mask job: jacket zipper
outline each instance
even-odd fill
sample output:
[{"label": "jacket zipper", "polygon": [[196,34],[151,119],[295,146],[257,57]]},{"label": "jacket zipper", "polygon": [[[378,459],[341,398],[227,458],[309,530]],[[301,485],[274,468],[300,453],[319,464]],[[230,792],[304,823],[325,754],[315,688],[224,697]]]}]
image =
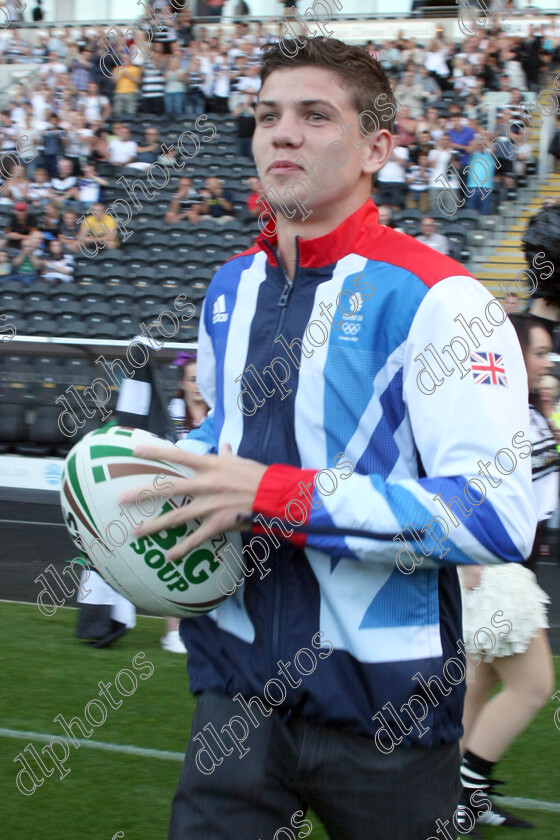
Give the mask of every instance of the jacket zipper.
[{"label": "jacket zipper", "polygon": [[[278,561],[272,565],[273,581],[272,629],[271,644],[271,672],[275,674],[279,656],[279,647],[281,612],[282,569],[284,557],[278,556]],[[278,338],[281,333],[285,318],[287,307],[299,266],[299,258],[298,237],[296,237],[296,263],[293,280],[289,279],[280,258],[266,242],[266,244],[277,261],[284,279],[284,287],[278,303],[280,309],[280,313],[274,338]],[[263,451],[266,455],[272,429],[272,414],[269,407],[268,412],[268,419],[263,441]],[[285,555],[289,554],[281,547],[278,551],[279,555]],[[274,355],[274,340],[271,349],[271,355]]]}]

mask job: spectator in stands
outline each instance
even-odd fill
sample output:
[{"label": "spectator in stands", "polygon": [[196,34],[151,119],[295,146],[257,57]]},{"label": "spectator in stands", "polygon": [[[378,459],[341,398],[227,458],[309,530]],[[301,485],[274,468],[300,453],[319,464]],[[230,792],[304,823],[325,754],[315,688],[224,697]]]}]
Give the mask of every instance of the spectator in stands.
[{"label": "spectator in stands", "polygon": [[61,222],[59,209],[56,202],[49,202],[44,205],[41,212],[38,217],[37,225],[38,229],[42,232],[44,241],[48,241],[58,236]]},{"label": "spectator in stands", "polygon": [[447,44],[441,39],[435,38],[429,44],[424,54],[424,65],[429,73],[434,76],[435,79],[442,91],[449,89],[449,82],[450,70],[447,62],[452,50],[451,46]]},{"label": "spectator in stands", "polygon": [[435,148],[430,151],[428,155],[428,164],[430,168],[429,195],[429,202],[430,210],[435,211],[438,207],[438,199],[447,182],[452,190],[458,195],[460,187],[460,183],[456,175],[447,173],[454,158],[455,154],[450,141],[449,133],[445,132],[435,143]]},{"label": "spectator in stands", "polygon": [[133,115],[137,112],[138,98],[138,93],[142,77],[142,71],[140,67],[132,63],[129,53],[122,57],[123,64],[114,68],[112,72],[112,79],[114,84],[113,107],[114,116],[118,118],[124,115]]},{"label": "spectator in stands", "polygon": [[193,56],[189,65],[187,79],[187,114],[198,114],[203,112],[206,107],[206,101],[204,92],[205,76],[202,58],[198,56]]},{"label": "spectator in stands", "polygon": [[85,92],[91,79],[91,50],[86,47],[79,48],[73,47],[70,56],[67,56],[66,61],[70,65],[71,71],[70,75],[73,88],[77,91],[81,93]]},{"label": "spectator in stands", "polygon": [[261,83],[259,72],[260,65],[254,61],[247,64],[243,75],[238,80],[236,85],[237,91],[256,94],[260,91]]},{"label": "spectator in stands", "polygon": [[32,208],[38,210],[42,208],[45,203],[53,198],[53,192],[47,170],[42,167],[37,167],[34,173],[34,178],[30,183],[28,189],[28,198]]},{"label": "spectator in stands", "polygon": [[409,148],[409,158],[411,163],[417,164],[420,155],[423,154],[429,155],[430,151],[434,148],[434,143],[431,138],[430,134],[428,130],[418,131],[417,133],[415,141]]},{"label": "spectator in stands", "polygon": [[159,135],[159,130],[154,126],[148,126],[145,130],[143,143],[138,145],[136,151],[136,155],[134,161],[131,165],[137,168],[148,169],[151,164],[156,162],[161,153],[161,147]]},{"label": "spectator in stands", "polygon": [[102,188],[109,186],[109,182],[104,178],[100,178],[93,163],[87,163],[84,168],[84,173],[82,177],[78,179],[78,199],[84,210],[88,210],[92,205],[101,200],[102,196]]},{"label": "spectator in stands", "polygon": [[413,208],[417,208],[425,212],[428,212],[429,202],[430,170],[428,164],[428,155],[425,151],[421,151],[418,158],[418,163],[411,165],[408,171],[407,178],[408,189],[407,206]]},{"label": "spectator in stands", "polygon": [[468,164],[469,158],[469,147],[475,136],[475,132],[469,126],[463,125],[461,116],[458,113],[451,118],[451,127],[448,132],[449,137],[452,147],[457,153],[457,163],[461,170]]},{"label": "spectator in stands", "polygon": [[252,159],[252,139],[255,127],[255,120],[253,106],[257,94],[247,93],[241,94],[241,100],[232,113],[237,122],[237,149],[240,156]]},{"label": "spectator in stands", "polygon": [[58,239],[66,252],[74,253],[79,250],[79,245],[77,221],[77,214],[72,210],[65,210],[62,215],[62,220],[59,229]]},{"label": "spectator in stands", "polygon": [[212,70],[213,75],[211,93],[211,107],[213,112],[220,114],[227,114],[229,111],[228,103],[231,91],[231,71],[227,51],[224,51],[216,57]]},{"label": "spectator in stands", "polygon": [[398,113],[394,131],[395,135],[395,145],[407,148],[414,143],[417,128],[415,119],[410,116],[410,111],[408,106],[403,106]]},{"label": "spectator in stands", "polygon": [[393,212],[392,208],[386,205],[378,205],[379,219],[379,224],[393,228]]},{"label": "spectator in stands", "polygon": [[87,127],[85,115],[79,110],[72,109],[71,121],[62,124],[66,134],[65,156],[72,162],[72,169],[74,176],[80,176],[84,163],[90,154],[93,137],[93,130]]},{"label": "spectator in stands", "polygon": [[43,63],[39,71],[39,76],[52,91],[62,82],[62,76],[68,73],[68,68],[55,50],[50,50],[47,62]]},{"label": "spectator in stands", "polygon": [[67,158],[61,158],[58,162],[58,173],[51,181],[51,186],[54,198],[58,200],[61,205],[71,201],[79,201],[79,192],[77,184],[77,180],[73,172],[73,162]]},{"label": "spectator in stands", "polygon": [[71,254],[64,252],[62,242],[57,239],[53,239],[48,244],[47,252],[43,261],[42,270],[42,278],[49,282],[70,282],[73,280],[74,266],[74,259]]},{"label": "spectator in stands", "polygon": [[187,70],[181,67],[181,57],[177,55],[172,55],[169,59],[167,67],[164,72],[165,84],[164,89],[165,113],[170,117],[180,117],[184,114]]},{"label": "spectator in stands", "polygon": [[98,128],[94,131],[90,151],[90,161],[94,163],[101,162],[109,162],[110,158],[110,136],[107,130],[102,128]]},{"label": "spectator in stands", "polygon": [[153,114],[162,115],[164,111],[165,70],[167,65],[167,59],[164,53],[164,47],[162,43],[154,43],[151,56],[144,64],[142,70],[141,95],[141,111]]},{"label": "spectator in stands", "polygon": [[40,231],[34,230],[21,240],[21,247],[18,253],[12,258],[12,274],[7,277],[8,280],[13,280],[18,281],[26,285],[30,284],[38,279],[42,266],[42,257],[43,253],[41,248],[42,238]]},{"label": "spectator in stands", "polygon": [[246,201],[247,209],[248,213],[251,218],[258,218],[268,207],[268,205],[264,199],[259,202],[259,199],[264,198],[264,192],[259,178],[255,176],[251,176],[248,180],[248,184],[250,191],[250,193]]},{"label": "spectator in stands", "polygon": [[4,235],[8,245],[14,248],[19,249],[22,243],[29,235],[34,228],[36,224],[34,215],[30,211],[27,202],[20,201],[14,205],[11,219],[5,230]]},{"label": "spectator in stands", "polygon": [[422,116],[423,89],[419,83],[414,71],[414,65],[409,65],[402,75],[398,84],[394,92],[397,100],[400,104],[402,114],[402,107],[406,106],[411,117],[415,119]]},{"label": "spectator in stands", "polygon": [[483,137],[477,136],[469,146],[470,156],[468,160],[468,164],[466,184],[467,192],[472,194],[467,195],[467,207],[477,211],[482,215],[490,215],[492,203],[492,193],[496,168],[494,158],[484,150]]},{"label": "spectator in stands", "polygon": [[184,47],[188,47],[193,39],[193,29],[190,9],[188,8],[183,8],[178,17],[178,26],[176,32],[179,43]]},{"label": "spectator in stands", "polygon": [[40,22],[44,20],[44,15],[41,3],[42,3],[42,0],[36,0],[36,4],[31,11],[32,17],[33,22]]},{"label": "spectator in stands", "polygon": [[555,172],[560,172],[560,112],[556,118],[556,126],[548,147],[548,153],[554,157],[554,168]]},{"label": "spectator in stands", "polygon": [[49,113],[46,118],[47,125],[41,139],[41,144],[43,149],[42,156],[42,164],[47,170],[51,178],[57,177],[58,173],[57,165],[59,158],[63,156],[66,139],[64,130],[60,125],[58,116],[54,113]]},{"label": "spectator in stands", "polygon": [[178,224],[185,218],[191,224],[196,224],[202,212],[204,200],[202,196],[193,185],[190,177],[183,176],[179,180],[179,184],[177,190],[173,196],[165,216],[165,221],[169,224]]},{"label": "spectator in stands", "polygon": [[29,183],[26,172],[24,167],[20,165],[15,165],[12,170],[10,179],[5,181],[3,194],[5,198],[9,198],[12,202],[16,203],[20,201],[27,201],[29,197]]},{"label": "spectator in stands", "polygon": [[434,219],[430,217],[424,217],[421,221],[421,234],[417,236],[417,240],[445,255],[449,255],[449,243],[447,237],[436,232],[436,227]]},{"label": "spectator in stands", "polygon": [[89,81],[86,93],[79,98],[79,104],[83,111],[86,121],[90,125],[107,121],[111,114],[111,105],[108,98],[100,94],[99,89],[99,85],[94,81]]},{"label": "spectator in stands", "polygon": [[379,171],[377,177],[377,185],[376,204],[385,204],[396,210],[404,209],[407,194],[406,169],[409,158],[408,149],[402,146],[395,146],[389,159]]},{"label": "spectator in stands", "polygon": [[205,182],[205,188],[200,192],[204,202],[201,210],[202,218],[210,218],[218,222],[223,222],[234,218],[233,207],[233,197],[228,190],[224,190],[220,179],[216,177],[208,177]]},{"label": "spectator in stands", "polygon": [[12,266],[9,254],[6,250],[0,250],[0,277],[8,278],[8,276],[12,274]]},{"label": "spectator in stands", "polygon": [[85,217],[79,230],[79,238],[80,248],[84,253],[88,253],[89,247],[92,243],[99,248],[115,249],[120,247],[120,242],[118,236],[118,229],[114,218],[105,212],[105,208],[102,202],[96,202],[91,209],[91,213]]},{"label": "spectator in stands", "polygon": [[416,68],[416,80],[421,92],[421,96],[425,107],[426,103],[431,103],[440,100],[442,91],[440,86],[434,77],[430,74],[428,70],[424,65],[421,65]]},{"label": "spectator in stands", "polygon": [[109,161],[113,166],[120,167],[127,165],[136,159],[137,149],[137,145],[134,141],[130,139],[130,130],[129,126],[120,122],[114,125],[115,135],[109,140]]}]

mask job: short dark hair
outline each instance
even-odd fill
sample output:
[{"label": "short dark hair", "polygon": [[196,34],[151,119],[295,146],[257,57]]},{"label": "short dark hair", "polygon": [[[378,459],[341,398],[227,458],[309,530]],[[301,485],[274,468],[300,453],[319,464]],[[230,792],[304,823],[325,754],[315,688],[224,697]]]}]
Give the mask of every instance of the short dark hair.
[{"label": "short dark hair", "polygon": [[[352,104],[360,114],[368,110],[376,116],[378,125],[392,131],[396,112],[396,101],[388,78],[380,63],[361,47],[349,45],[335,38],[312,37],[302,38],[298,42],[284,38],[277,44],[270,46],[263,55],[260,76],[262,84],[274,70],[314,65],[334,72],[348,91]],[[392,106],[392,115],[388,117],[387,103]],[[381,96],[381,108],[377,103]]]}]

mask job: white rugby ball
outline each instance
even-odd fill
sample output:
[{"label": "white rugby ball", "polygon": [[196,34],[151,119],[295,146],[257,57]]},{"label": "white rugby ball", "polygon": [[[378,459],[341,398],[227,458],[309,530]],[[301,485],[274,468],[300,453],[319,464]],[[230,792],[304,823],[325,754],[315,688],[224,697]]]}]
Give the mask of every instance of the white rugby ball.
[{"label": "white rugby ball", "polygon": [[[172,497],[173,480],[191,477],[194,473],[187,467],[163,461],[141,459],[132,455],[135,447],[142,444],[174,447],[173,443],[142,430],[112,425],[89,433],[72,448],[65,461],[61,484],[61,504],[65,521],[74,544],[86,554],[91,564],[110,586],[137,606],[160,616],[193,617],[212,611],[227,598],[228,584],[218,587],[218,575],[223,568],[216,556],[231,542],[234,549],[232,556],[238,556],[241,550],[240,534],[233,532],[216,535],[180,559],[170,562],[165,560],[165,552],[199,526],[202,520],[192,520],[179,527],[143,537],[136,536],[133,526],[188,503],[189,496]],[[133,504],[123,506],[118,500],[127,490],[150,485],[166,494],[159,498],[152,490],[140,492]]]}]

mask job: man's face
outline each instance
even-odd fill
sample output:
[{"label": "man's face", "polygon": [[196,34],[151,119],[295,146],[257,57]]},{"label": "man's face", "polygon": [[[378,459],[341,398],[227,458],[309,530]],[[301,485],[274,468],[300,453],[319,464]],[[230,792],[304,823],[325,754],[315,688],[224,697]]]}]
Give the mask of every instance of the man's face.
[{"label": "man's face", "polygon": [[[307,211],[320,211],[321,219],[327,219],[341,202],[354,199],[358,190],[364,193],[364,202],[370,193],[371,182],[370,175],[381,167],[385,159],[377,143],[373,152],[371,137],[361,135],[357,122],[359,114],[351,103],[347,92],[334,72],[323,68],[307,66],[277,70],[270,74],[261,88],[256,105],[256,126],[253,138],[253,152],[262,186],[266,190],[272,187],[277,189],[282,201],[289,211],[302,207],[296,196],[302,199]],[[320,161],[331,175],[330,179],[322,175],[319,166],[315,167],[317,183],[313,181],[310,172],[315,159]],[[355,141],[356,149],[348,137],[343,137],[342,123],[351,127],[350,132]],[[364,127],[369,128],[370,121],[364,119]],[[269,202],[274,205],[273,196],[269,195]],[[296,161],[303,156],[305,161]]]},{"label": "man's face", "polygon": [[431,219],[423,219],[421,223],[421,227],[423,235],[427,236],[431,236],[435,231],[435,222]]}]

